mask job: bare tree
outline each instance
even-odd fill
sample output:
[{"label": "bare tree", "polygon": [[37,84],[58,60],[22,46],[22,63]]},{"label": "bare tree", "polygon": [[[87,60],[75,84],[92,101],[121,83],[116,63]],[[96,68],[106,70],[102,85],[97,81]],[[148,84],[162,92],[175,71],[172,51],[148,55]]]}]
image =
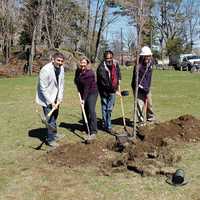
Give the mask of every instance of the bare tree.
[{"label": "bare tree", "polygon": [[138,0],[128,0],[122,1],[118,0],[117,2],[124,6],[121,12],[122,15],[126,15],[132,17],[133,26],[134,25],[136,26],[137,34],[137,38],[136,61],[136,81],[135,92],[134,97],[135,95],[134,108],[134,116],[133,114],[134,123],[132,137],[135,138],[136,136],[136,121],[137,115],[136,117],[137,110],[137,106],[138,86],[138,73],[139,53],[140,48],[141,50],[142,38],[142,34],[144,27],[144,26],[150,15],[150,1]]},{"label": "bare tree", "polygon": [[18,24],[17,21],[18,18],[17,13],[16,11],[18,10],[16,4],[17,3],[13,0],[2,0],[0,3],[0,34],[2,42],[2,51],[5,59],[5,63],[8,63],[10,55],[10,50],[14,33],[16,31],[17,25]]},{"label": "bare tree", "polygon": [[199,11],[200,2],[193,0],[188,0],[184,3],[185,13],[186,13],[185,28],[184,27],[186,34],[186,41],[188,41],[188,37],[190,41],[190,45],[191,49],[192,49],[194,38],[198,33],[198,25],[200,22],[200,9]]},{"label": "bare tree", "polygon": [[108,9],[106,2],[104,2],[102,13],[100,23],[98,32],[97,36],[96,45],[94,59],[96,59],[98,51],[98,49],[102,33],[103,27],[104,27],[105,19]]},{"label": "bare tree", "polygon": [[32,75],[32,69],[33,59],[35,54],[36,48],[36,40],[39,32],[39,34],[40,38],[38,39],[39,41],[41,37],[42,21],[44,16],[43,11],[44,13],[44,8],[46,1],[47,0],[36,0],[32,1],[30,0],[26,0],[25,5],[26,10],[26,14],[31,21],[28,22],[31,23],[30,30],[31,40],[31,44],[29,52],[29,58],[28,67],[28,71],[29,75]]},{"label": "bare tree", "polygon": [[156,15],[154,12],[155,27],[160,33],[160,42],[162,47],[164,42],[164,45],[169,39],[173,39],[172,40],[177,37],[181,37],[183,34],[184,27],[183,29],[184,22],[186,19],[186,17],[183,11],[182,6],[182,0],[179,1],[175,0],[162,0],[158,1],[158,7],[156,7],[156,12],[157,14],[159,10],[160,15]]},{"label": "bare tree", "polygon": [[124,34],[124,44],[127,49],[128,49],[128,53],[130,57],[131,61],[133,58],[132,58],[134,50],[136,47],[136,37],[134,32],[132,28],[132,30],[126,31]]}]

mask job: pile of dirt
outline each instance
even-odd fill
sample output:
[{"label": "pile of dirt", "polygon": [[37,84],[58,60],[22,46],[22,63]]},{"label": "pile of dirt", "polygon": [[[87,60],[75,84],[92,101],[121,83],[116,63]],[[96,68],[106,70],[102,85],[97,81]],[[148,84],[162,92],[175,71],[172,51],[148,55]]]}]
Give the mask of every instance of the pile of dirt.
[{"label": "pile of dirt", "polygon": [[[47,156],[48,162],[53,164],[70,167],[87,166],[100,166],[102,161],[106,160],[109,158],[114,158],[113,155],[116,154],[111,151],[107,148],[108,140],[107,141],[100,139],[100,140],[87,144],[79,142],[79,143],[64,144],[55,150],[48,152]],[[110,141],[113,145],[114,141],[114,140]]]},{"label": "pile of dirt", "polygon": [[81,143],[63,145],[51,152],[47,154],[48,162],[58,165],[63,165],[68,167],[87,166],[95,166],[102,170],[104,174],[117,169],[132,170],[143,175],[151,175],[162,174],[166,175],[174,173],[175,169],[172,167],[176,162],[180,161],[181,157],[176,147],[188,142],[200,141],[200,120],[197,119],[190,115],[184,115],[172,120],[154,125],[150,125],[143,127],[138,130],[137,139],[126,143],[119,152],[119,146],[115,139],[103,139],[97,140],[93,143],[88,145]]}]

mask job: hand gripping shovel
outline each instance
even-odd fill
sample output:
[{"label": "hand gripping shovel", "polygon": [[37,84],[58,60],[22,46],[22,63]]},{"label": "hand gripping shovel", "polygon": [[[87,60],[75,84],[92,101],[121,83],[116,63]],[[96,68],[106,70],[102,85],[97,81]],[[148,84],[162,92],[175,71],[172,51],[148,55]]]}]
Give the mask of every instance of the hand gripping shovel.
[{"label": "hand gripping shovel", "polygon": [[84,104],[82,103],[82,99],[80,93],[78,93],[80,101],[81,109],[83,114],[84,122],[85,122],[88,134],[88,136],[85,140],[85,143],[88,144],[90,143],[91,137],[89,136],[91,136],[89,127],[87,117],[85,111]]},{"label": "hand gripping shovel", "polygon": [[45,116],[47,117],[44,117],[40,115],[42,123],[46,125],[47,128],[53,130],[51,131],[56,132],[56,127],[53,126],[48,123],[49,120],[52,114],[57,108],[58,104],[57,105],[53,107],[51,111]]}]

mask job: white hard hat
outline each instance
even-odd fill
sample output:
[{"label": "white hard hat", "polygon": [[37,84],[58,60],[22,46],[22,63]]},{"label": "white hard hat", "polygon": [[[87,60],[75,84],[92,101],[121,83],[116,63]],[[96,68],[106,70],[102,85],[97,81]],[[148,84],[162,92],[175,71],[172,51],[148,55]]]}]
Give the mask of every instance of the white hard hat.
[{"label": "white hard hat", "polygon": [[144,48],[143,46],[139,55],[141,56],[145,56],[152,55],[151,49],[147,46],[144,46]]}]

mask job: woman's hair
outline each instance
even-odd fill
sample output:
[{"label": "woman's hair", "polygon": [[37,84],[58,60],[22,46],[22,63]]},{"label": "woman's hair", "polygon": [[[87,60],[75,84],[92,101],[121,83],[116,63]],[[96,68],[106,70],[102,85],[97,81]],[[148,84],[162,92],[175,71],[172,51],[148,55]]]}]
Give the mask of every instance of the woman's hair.
[{"label": "woman's hair", "polygon": [[139,56],[139,63],[142,64],[143,64],[144,60],[144,56]]},{"label": "woman's hair", "polygon": [[90,62],[90,60],[85,56],[80,58],[80,62],[84,60],[86,60],[87,64],[91,63]]}]

